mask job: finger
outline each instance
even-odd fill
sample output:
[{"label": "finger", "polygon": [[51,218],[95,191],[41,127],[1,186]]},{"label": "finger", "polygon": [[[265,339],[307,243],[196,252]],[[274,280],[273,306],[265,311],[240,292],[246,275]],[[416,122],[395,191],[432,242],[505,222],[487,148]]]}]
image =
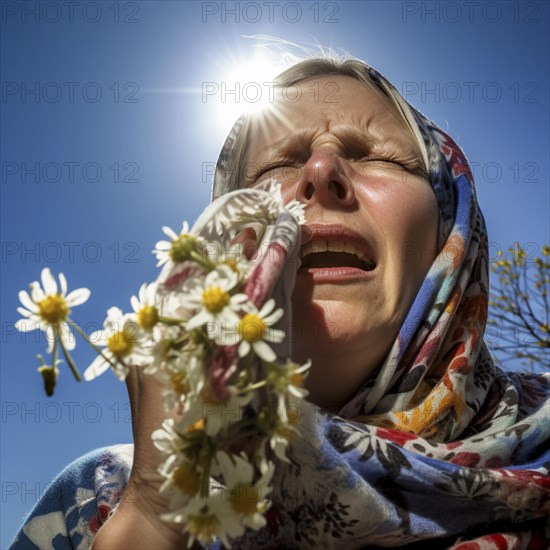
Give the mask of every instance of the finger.
[{"label": "finger", "polygon": [[132,432],[134,441],[136,440],[138,429],[139,394],[139,375],[138,368],[134,367],[131,368],[127,377],[126,378],[126,385],[130,404],[132,427]]}]

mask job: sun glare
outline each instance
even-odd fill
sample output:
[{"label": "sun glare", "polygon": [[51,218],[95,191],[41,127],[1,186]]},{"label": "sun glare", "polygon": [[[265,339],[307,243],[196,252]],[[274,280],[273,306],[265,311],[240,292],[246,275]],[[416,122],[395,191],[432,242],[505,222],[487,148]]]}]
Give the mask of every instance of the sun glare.
[{"label": "sun glare", "polygon": [[271,59],[259,52],[255,54],[253,58],[241,63],[237,63],[229,70],[222,80],[216,83],[210,83],[210,89],[206,90],[216,102],[216,113],[226,133],[241,114],[262,110],[272,104],[274,96],[274,85],[273,78],[285,68],[282,64],[275,64]]}]

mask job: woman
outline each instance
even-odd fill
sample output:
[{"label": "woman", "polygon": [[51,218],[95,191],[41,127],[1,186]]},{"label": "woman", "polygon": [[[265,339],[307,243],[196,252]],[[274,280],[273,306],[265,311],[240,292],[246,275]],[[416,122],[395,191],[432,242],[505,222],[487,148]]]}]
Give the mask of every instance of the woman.
[{"label": "woman", "polygon": [[[241,186],[259,186],[274,180],[281,183],[284,201],[296,199],[305,204],[307,226],[302,235],[301,260],[292,297],[293,325],[297,329],[289,345],[294,360],[312,359],[313,365],[306,383],[312,405],[304,411],[302,437],[292,440],[289,464],[280,464],[267,526],[234,542],[237,548],[338,548],[389,547],[474,549],[495,548],[546,548],[550,510],[548,377],[507,374],[495,365],[482,339],[487,317],[488,276],[486,227],[475,197],[472,176],[464,155],[446,134],[406,103],[386,79],[362,62],[315,59],[299,63],[280,76],[274,102],[267,111],[238,120],[221,152],[214,185],[214,197]],[[64,526],[51,527],[43,517],[46,510],[66,510],[55,519],[69,526],[65,547],[89,545],[114,506],[118,509],[99,531],[92,548],[180,548],[187,544],[179,526],[160,522],[158,516],[166,506],[151,475],[158,461],[149,436],[163,418],[158,386],[135,371],[128,382],[133,413],[135,449],[129,482],[122,498],[130,466],[127,447],[97,452],[62,474],[80,476],[76,485],[90,487],[90,500],[71,508],[64,502],[49,508],[40,502],[13,548],[29,548],[39,524],[53,536]],[[256,243],[251,229],[239,237],[244,244]],[[45,500],[72,496],[52,488]]]}]

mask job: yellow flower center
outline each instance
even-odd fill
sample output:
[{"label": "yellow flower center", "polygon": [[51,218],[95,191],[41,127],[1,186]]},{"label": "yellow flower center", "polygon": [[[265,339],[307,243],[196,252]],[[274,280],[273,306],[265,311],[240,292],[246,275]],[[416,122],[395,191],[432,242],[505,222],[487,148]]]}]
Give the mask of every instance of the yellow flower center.
[{"label": "yellow flower center", "polygon": [[189,516],[187,524],[187,529],[190,534],[202,541],[215,538],[220,528],[221,524],[220,520],[215,516],[217,515],[207,513],[208,509],[209,508],[205,507],[201,510],[199,515],[193,515]]},{"label": "yellow flower center", "polygon": [[215,395],[209,386],[205,385],[200,391],[199,394],[202,400],[205,404],[217,404],[218,402]]},{"label": "yellow flower center", "polygon": [[186,233],[185,233],[178,236],[177,240],[172,241],[170,251],[169,253],[171,258],[174,262],[182,262],[187,260],[191,258],[191,253],[196,250],[196,237]]},{"label": "yellow flower center", "polygon": [[187,432],[202,431],[204,430],[205,424],[204,419],[199,419],[199,420],[192,424],[187,427],[186,430]]},{"label": "yellow flower center", "polygon": [[227,264],[233,272],[238,273],[239,271],[237,265],[238,265],[236,260],[234,259],[227,259],[223,262],[226,266]]},{"label": "yellow flower center", "polygon": [[301,415],[301,411],[298,406],[292,406],[290,403],[285,410],[288,424],[296,424],[300,419]]},{"label": "yellow flower center", "polygon": [[175,468],[172,474],[172,478],[175,486],[187,495],[194,495],[199,491],[200,485],[200,476],[196,470],[186,463]]},{"label": "yellow flower center", "polygon": [[142,329],[146,330],[150,330],[157,324],[159,317],[157,308],[153,306],[143,306],[137,313],[137,320],[138,324]]},{"label": "yellow flower center", "polygon": [[38,303],[39,311],[40,316],[45,320],[53,324],[56,324],[64,320],[70,312],[70,308],[68,307],[64,297],[59,294],[48,295]]},{"label": "yellow flower center", "polygon": [[282,425],[281,425],[277,427],[276,432],[277,434],[285,439],[289,440],[290,439],[295,435],[295,432],[290,429],[289,427]]},{"label": "yellow flower center", "polygon": [[253,485],[239,483],[232,492],[231,497],[231,501],[234,509],[237,513],[248,516],[263,510],[265,507],[265,503],[260,503],[261,499],[261,493],[257,487]]},{"label": "yellow flower center", "polygon": [[267,326],[260,316],[253,314],[246,314],[239,323],[238,328],[238,332],[242,339],[252,343],[260,341],[265,333]]},{"label": "yellow flower center", "polygon": [[214,313],[220,313],[229,303],[230,299],[230,295],[218,286],[212,286],[205,289],[202,294],[202,302],[205,307],[209,312]]},{"label": "yellow flower center", "polygon": [[277,426],[275,432],[280,436],[288,440],[292,438],[296,435],[296,431],[292,429],[292,425],[298,423],[301,415],[299,410],[296,407],[288,406],[285,411],[286,421],[280,421]]},{"label": "yellow flower center", "polygon": [[135,335],[127,329],[124,329],[115,333],[108,338],[107,347],[113,354],[116,358],[122,358],[131,352],[135,343]]},{"label": "yellow flower center", "polygon": [[297,387],[301,387],[302,386],[305,379],[305,377],[302,373],[298,373],[294,372],[290,377],[290,380],[291,384]]},{"label": "yellow flower center", "polygon": [[189,393],[190,389],[189,382],[188,384],[187,376],[185,372],[179,372],[181,373],[176,373],[171,376],[170,379],[172,386],[175,392],[179,394],[186,395]]}]

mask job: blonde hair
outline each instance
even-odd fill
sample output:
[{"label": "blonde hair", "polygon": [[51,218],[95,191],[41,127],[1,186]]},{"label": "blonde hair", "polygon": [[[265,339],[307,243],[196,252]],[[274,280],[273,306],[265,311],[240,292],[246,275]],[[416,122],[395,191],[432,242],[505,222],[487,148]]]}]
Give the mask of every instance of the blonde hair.
[{"label": "blonde hair", "polygon": [[[318,57],[302,60],[279,74],[274,80],[277,88],[291,87],[311,78],[331,75],[351,77],[363,83],[380,96],[404,122],[409,129],[422,155],[422,163],[426,174],[430,173],[427,147],[414,115],[412,108],[402,97],[394,86],[363,62],[357,59],[349,57],[342,59],[335,56],[329,57]],[[221,154],[216,171],[214,192],[216,196],[239,188],[243,179],[244,160],[251,135],[253,117],[244,114],[235,125],[224,146],[225,155]]]}]

